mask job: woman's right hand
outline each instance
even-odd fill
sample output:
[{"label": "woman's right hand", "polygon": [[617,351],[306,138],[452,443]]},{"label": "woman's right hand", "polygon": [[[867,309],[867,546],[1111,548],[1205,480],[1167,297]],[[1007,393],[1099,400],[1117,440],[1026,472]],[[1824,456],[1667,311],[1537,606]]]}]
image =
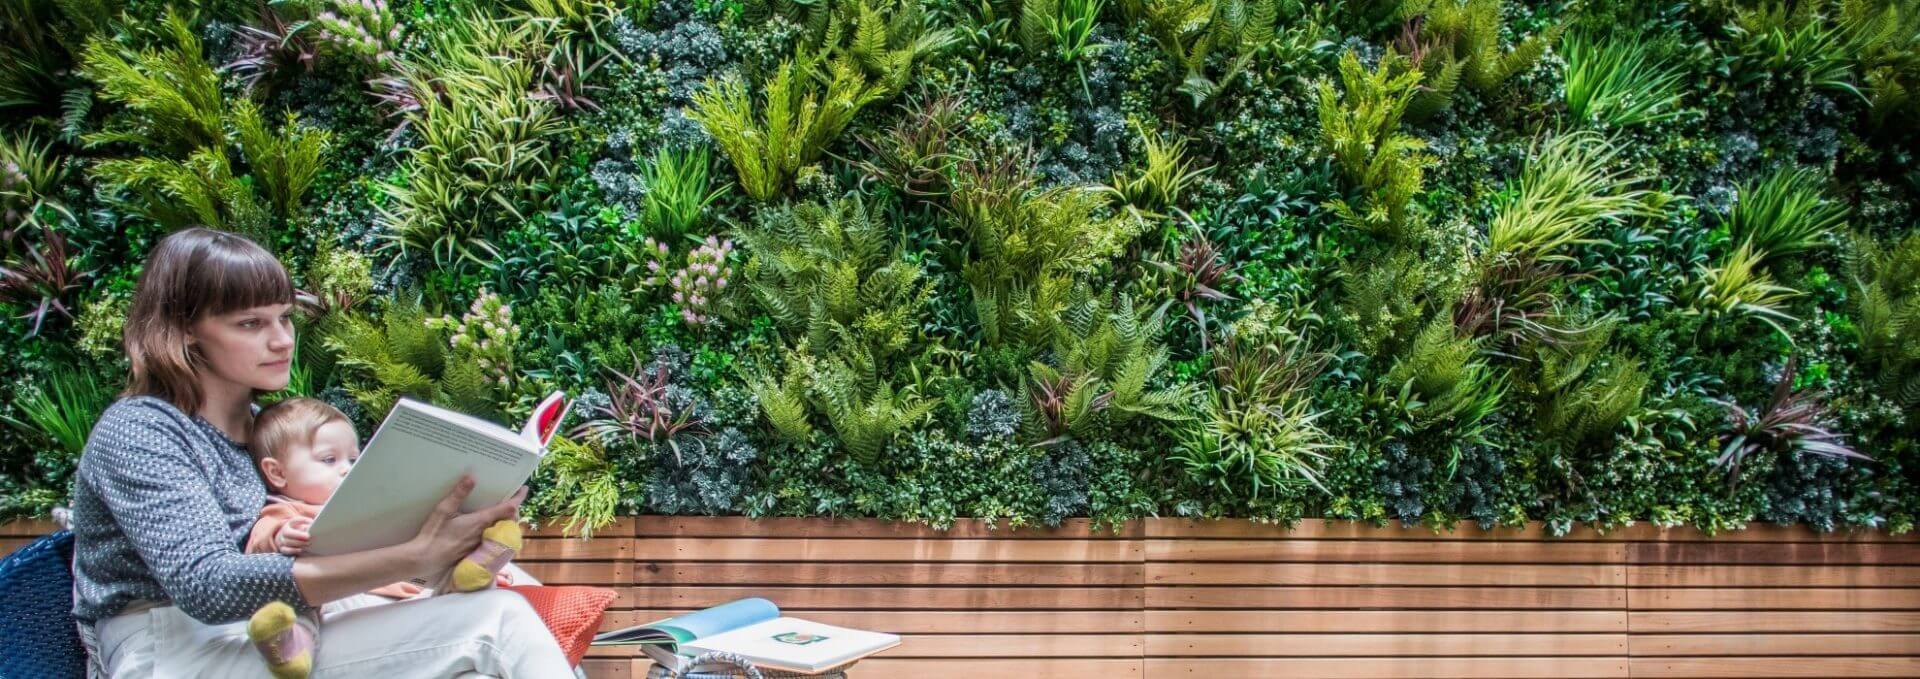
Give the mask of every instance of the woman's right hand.
[{"label": "woman's right hand", "polygon": [[528,492],[523,485],[513,495],[499,503],[468,513],[460,513],[460,506],[475,487],[471,475],[464,475],[454,487],[435,507],[412,542],[426,570],[431,571],[449,567],[472,552],[480,544],[483,530],[501,519],[515,519],[519,506]]}]

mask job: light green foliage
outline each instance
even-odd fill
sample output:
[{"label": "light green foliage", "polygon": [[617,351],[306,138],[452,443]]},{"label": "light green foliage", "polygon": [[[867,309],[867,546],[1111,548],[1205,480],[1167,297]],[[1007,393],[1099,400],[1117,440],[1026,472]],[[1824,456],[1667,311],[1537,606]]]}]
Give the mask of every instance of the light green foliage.
[{"label": "light green foliage", "polygon": [[18,395],[12,405],[24,415],[24,421],[0,413],[0,418],[20,431],[52,445],[59,454],[71,460],[79,457],[90,433],[99,417],[115,398],[114,389],[84,369],[61,368],[41,377]]},{"label": "light green foliage", "polygon": [[337,356],[347,390],[368,412],[386,413],[402,395],[483,417],[494,417],[499,414],[501,393],[470,353],[452,348],[445,334],[434,326],[416,297],[402,296],[388,307],[379,322],[355,313],[341,320],[321,339]]},{"label": "light green foliage", "polygon": [[1542,434],[1564,440],[1576,446],[1602,446],[1624,420],[1638,410],[1650,377],[1635,359],[1604,352],[1613,326],[1603,322],[1573,338],[1556,344],[1542,343],[1536,346],[1537,377],[1532,385],[1537,399],[1537,424]]},{"label": "light green foliage", "polygon": [[[602,49],[610,49],[601,33],[601,27],[622,13],[621,4],[651,5],[652,1],[629,3],[621,3],[614,0],[517,0],[515,11],[522,20],[540,25],[559,41],[589,42]],[[636,15],[643,18],[647,12],[641,11]]]},{"label": "light green foliage", "polygon": [[[1185,72],[1179,89],[1188,95],[1196,107],[1214,98],[1243,72],[1262,49],[1275,40],[1277,22],[1281,12],[1279,0],[1121,0],[1121,10],[1129,21],[1141,23],[1160,46]],[[1209,61],[1216,55],[1223,57],[1227,65],[1215,75]]]},{"label": "light green foliage", "polygon": [[1853,236],[1848,270],[1856,293],[1854,310],[1863,354],[1876,368],[1869,373],[1875,374],[1882,394],[1908,407],[1920,404],[1920,235],[1909,235],[1892,243],[1882,243],[1864,235]]},{"label": "light green foliage", "polygon": [[96,360],[115,359],[124,355],[124,328],[131,301],[129,297],[116,295],[109,296],[86,303],[75,323],[80,332],[80,337],[77,347]]},{"label": "light green foliage", "polygon": [[1461,438],[1471,437],[1482,427],[1484,418],[1496,410],[1506,388],[1505,382],[1479,356],[1478,342],[1455,333],[1450,312],[1436,315],[1414,338],[1410,346],[1395,362],[1385,377],[1388,387],[1400,390],[1398,402],[1414,420],[1417,429],[1446,424]]},{"label": "light green foliage", "polygon": [[[1022,0],[1019,22],[1019,33],[1022,44],[1030,53],[1050,55],[1063,63],[1082,69],[1085,62],[1106,46],[1092,41],[1092,33],[1104,6],[1104,0]],[[1084,72],[1080,70],[1082,89],[1086,93]]]},{"label": "light green foliage", "polygon": [[1062,310],[1060,322],[1055,326],[1047,361],[1035,361],[1028,367],[1034,395],[1027,421],[1032,436],[1052,443],[1069,436],[1085,437],[1096,425],[1119,426],[1139,416],[1160,420],[1187,420],[1192,391],[1188,385],[1156,389],[1154,383],[1170,357],[1159,338],[1164,322],[1163,309],[1141,316],[1127,296],[1116,302],[1084,285],[1076,287]]},{"label": "light green foliage", "polygon": [[87,46],[82,74],[99,85],[101,96],[126,108],[125,114],[109,119],[101,130],[86,137],[90,145],[124,144],[167,157],[184,157],[199,148],[224,145],[225,139],[225,105],[220,95],[218,77],[203,55],[203,47],[186,18],[170,12],[162,25],[171,46],[129,53],[103,37],[95,37]]},{"label": "light green foliage", "polygon": [[52,141],[37,141],[30,133],[17,136],[0,136],[0,229],[17,227],[27,221],[38,206],[58,201],[54,193],[66,178],[65,164],[55,155]]},{"label": "light green foliage", "polygon": [[237,132],[236,141],[241,155],[256,181],[265,189],[266,197],[276,213],[285,216],[296,214],[302,200],[321,170],[326,147],[331,140],[331,132],[302,126],[292,112],[287,113],[278,135],[268,129],[263,115],[247,99],[236,103],[232,120]]},{"label": "light green foliage", "polygon": [[165,25],[170,46],[133,53],[117,48],[101,37],[89,44],[83,73],[99,84],[102,97],[125,107],[99,131],[83,137],[92,146],[126,145],[148,155],[102,160],[91,171],[105,183],[133,193],[132,210],[171,229],[200,224],[250,234],[266,243],[271,217],[288,218],[296,214],[304,196],[321,169],[331,132],[304,127],[289,113],[277,133],[269,129],[263,113],[249,99],[227,104],[220,96],[218,78],[185,18],[170,13]]},{"label": "light green foliage", "polygon": [[1765,255],[1745,242],[1716,265],[1701,267],[1689,306],[1691,311],[1708,317],[1709,322],[1750,317],[1759,319],[1783,335],[1788,335],[1781,323],[1795,320],[1782,309],[1789,299],[1801,294],[1793,289],[1775,284],[1770,276],[1759,267]]},{"label": "light green foliage", "polygon": [[684,151],[663,147],[658,149],[643,176],[646,186],[642,221],[650,235],[662,238],[673,239],[695,232],[707,207],[725,193],[730,185],[713,188],[709,177],[710,155],[704,146]]},{"label": "light green foliage", "polygon": [[1425,168],[1433,163],[1422,141],[1400,131],[1400,124],[1422,76],[1397,67],[1398,60],[1390,52],[1375,71],[1368,72],[1361,67],[1357,54],[1348,51],[1339,64],[1341,87],[1337,90],[1332,82],[1321,82],[1318,92],[1318,110],[1321,138],[1355,200],[1337,199],[1327,205],[1348,225],[1396,242],[1412,241],[1424,228],[1424,222],[1410,208],[1411,199],[1421,188]]},{"label": "light green foliage", "polygon": [[847,361],[859,367],[867,380],[877,380],[882,369],[892,368],[921,342],[919,318],[932,290],[921,267],[902,258],[888,225],[855,197],[824,205],[806,203],[766,212],[754,227],[739,230],[740,239],[751,256],[741,269],[761,308],[791,337],[805,338],[817,355]]},{"label": "light green foliage", "polygon": [[759,106],[749,96],[746,84],[735,74],[707,84],[706,88],[694,95],[694,107],[687,116],[701,123],[734,164],[742,189],[753,199],[767,202],[784,191],[800,168],[816,162],[862,108],[882,98],[884,87],[869,83],[861,68],[846,57],[834,59],[823,74],[824,88],[812,77],[819,61],[803,54],[797,61],[784,61],[764,86],[764,94]]},{"label": "light green foliage", "polygon": [[1840,25],[1849,32],[1856,61],[1855,67],[1866,87],[1872,121],[1883,130],[1894,131],[1920,123],[1920,0],[1841,0]]},{"label": "light green foliage", "polygon": [[1614,39],[1591,33],[1572,36],[1561,45],[1566,61],[1565,88],[1568,111],[1576,121],[1587,124],[1598,123],[1603,127],[1616,128],[1660,122],[1684,115],[1681,97],[1685,74],[1679,65],[1663,57],[1661,49],[1636,39]]},{"label": "light green foliage", "polygon": [[925,417],[938,401],[921,397],[916,386],[908,383],[926,345],[920,327],[932,286],[919,266],[903,259],[888,227],[855,197],[824,206],[812,202],[765,212],[754,227],[741,229],[739,236],[752,256],[741,269],[761,307],[789,339],[784,376],[759,378],[753,389],[774,429],[791,440],[803,440],[812,430],[803,415],[802,403],[824,416],[848,451],[864,462],[872,463],[900,431]]},{"label": "light green foliage", "polygon": [[393,243],[405,250],[427,251],[437,265],[448,265],[461,260],[480,262],[496,251],[489,239],[537,214],[550,194],[552,144],[565,129],[549,101],[527,96],[534,83],[534,62],[529,55],[539,50],[534,36],[524,25],[517,27],[481,16],[464,16],[435,39],[425,63],[404,68],[408,85],[419,96],[420,108],[406,115],[420,139],[408,152],[402,180],[382,185],[392,202],[382,208],[382,217]]},{"label": "light green foliage", "polygon": [[555,507],[568,518],[562,531],[589,539],[594,531],[613,523],[622,500],[628,499],[626,484],[622,483],[601,442],[592,437],[578,442],[563,436],[556,436],[550,443],[550,450],[541,463],[544,469],[551,470],[554,480],[530,504]]},{"label": "light green foliage", "polygon": [[1432,276],[1426,265],[1411,253],[1401,249],[1380,259],[1351,262],[1343,272],[1343,309],[1356,350],[1369,353],[1407,341],[1419,326],[1424,309],[1420,293],[1432,284]]},{"label": "light green foliage", "polygon": [[1496,257],[1507,256],[1530,261],[1550,262],[1567,260],[1566,248],[1589,241],[1590,233],[1597,227],[1652,213],[1648,205],[1649,192],[1632,188],[1646,178],[1616,168],[1617,146],[1591,131],[1560,134],[1535,143],[1517,189],[1497,206],[1497,214],[1488,226],[1489,253]]},{"label": "light green foliage", "polygon": [[1738,199],[1728,220],[1729,230],[1735,242],[1751,243],[1756,253],[1769,262],[1785,256],[1827,246],[1830,237],[1845,229],[1848,210],[1845,205],[1826,197],[1822,188],[1823,178],[1820,174],[1793,166],[1783,166],[1758,183],[1740,185]]},{"label": "light green foliage", "polygon": [[1186,138],[1163,139],[1160,135],[1148,131],[1135,120],[1132,124],[1141,140],[1144,156],[1143,166],[1133,177],[1126,177],[1116,174],[1109,188],[1113,194],[1130,207],[1150,215],[1159,215],[1161,211],[1176,207],[1182,193],[1213,167],[1194,168],[1192,161],[1186,157]]},{"label": "light green foliage", "polygon": [[1852,73],[1853,46],[1845,29],[1826,20],[1829,2],[1810,0],[1806,2],[1762,2],[1736,9],[1727,30],[1731,37],[1732,64],[1736,81],[1744,86],[1774,85],[1796,91],[1817,88],[1834,90],[1861,95]]},{"label": "light green foliage", "polygon": [[1501,38],[1504,25],[1502,0],[1412,0],[1403,4],[1400,11],[1404,17],[1413,18],[1417,27],[1401,37],[1395,47],[1411,58],[1410,66],[1423,74],[1423,87],[1409,110],[1409,118],[1422,119],[1448,106],[1457,87],[1463,83],[1477,92],[1490,92],[1515,75],[1533,67],[1560,33],[1561,27],[1557,25],[1521,40],[1509,50],[1503,46]]},{"label": "light green foliage", "polygon": [[1144,226],[1138,219],[1102,215],[1105,201],[1100,191],[1076,185],[1036,190],[1022,156],[1016,155],[991,170],[964,173],[952,196],[953,210],[964,235],[966,254],[961,274],[971,293],[982,336],[989,345],[1040,348],[1050,341],[1075,280],[1122,251]]},{"label": "light green foliage", "polygon": [[920,0],[851,0],[836,4],[827,26],[824,43],[850,55],[881,90],[883,98],[890,98],[903,90],[912,78],[916,64],[924,63],[958,42],[958,37],[949,29],[934,27]]},{"label": "light green foliage", "polygon": [[1175,437],[1181,448],[1171,459],[1181,462],[1195,480],[1238,497],[1259,498],[1265,493],[1306,484],[1326,491],[1320,477],[1328,452],[1339,447],[1315,422],[1323,413],[1311,412],[1312,401],[1305,389],[1325,365],[1329,356],[1306,350],[1304,341],[1296,336],[1279,343],[1257,343],[1238,333],[1214,351],[1209,372],[1211,382],[1196,418],[1176,428]]}]

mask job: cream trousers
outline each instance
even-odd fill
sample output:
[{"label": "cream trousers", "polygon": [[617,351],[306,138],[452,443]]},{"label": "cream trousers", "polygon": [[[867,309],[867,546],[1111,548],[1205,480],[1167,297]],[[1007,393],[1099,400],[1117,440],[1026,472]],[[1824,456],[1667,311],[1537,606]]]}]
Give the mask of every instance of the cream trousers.
[{"label": "cream trousers", "polygon": [[[387,603],[369,594],[353,597],[325,606],[311,679],[362,677],[440,679],[451,677],[499,677],[513,679],[570,679],[576,676],[550,632],[521,595],[507,590],[487,590]],[[246,636],[246,621],[222,625],[207,625],[191,618],[170,605],[112,617],[97,624],[97,651],[109,678],[216,679],[266,677],[264,661]]]}]

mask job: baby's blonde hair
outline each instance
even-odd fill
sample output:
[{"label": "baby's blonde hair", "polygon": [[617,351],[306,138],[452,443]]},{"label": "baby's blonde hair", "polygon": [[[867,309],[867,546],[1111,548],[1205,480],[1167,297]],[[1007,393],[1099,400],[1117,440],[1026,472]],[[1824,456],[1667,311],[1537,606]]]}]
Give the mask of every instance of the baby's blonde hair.
[{"label": "baby's blonde hair", "polygon": [[265,409],[256,417],[249,445],[250,453],[256,463],[268,457],[279,459],[295,445],[312,445],[315,434],[320,427],[333,422],[352,424],[346,415],[335,407],[321,400],[303,397],[288,399]]}]

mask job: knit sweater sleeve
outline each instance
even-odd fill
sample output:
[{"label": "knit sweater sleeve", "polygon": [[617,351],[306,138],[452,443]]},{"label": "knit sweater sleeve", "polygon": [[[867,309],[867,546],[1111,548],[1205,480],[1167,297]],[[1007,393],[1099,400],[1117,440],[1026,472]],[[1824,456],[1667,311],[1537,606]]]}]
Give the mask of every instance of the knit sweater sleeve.
[{"label": "knit sweater sleeve", "polygon": [[145,565],[152,578],[183,613],[210,625],[243,620],[269,601],[284,601],[302,609],[311,609],[294,583],[291,557],[278,554],[244,554],[217,498],[230,490],[212,481],[205,463],[215,451],[199,449],[180,421],[147,410],[127,408],[100,422],[89,441],[89,461],[81,477],[99,497],[113,521]]}]

